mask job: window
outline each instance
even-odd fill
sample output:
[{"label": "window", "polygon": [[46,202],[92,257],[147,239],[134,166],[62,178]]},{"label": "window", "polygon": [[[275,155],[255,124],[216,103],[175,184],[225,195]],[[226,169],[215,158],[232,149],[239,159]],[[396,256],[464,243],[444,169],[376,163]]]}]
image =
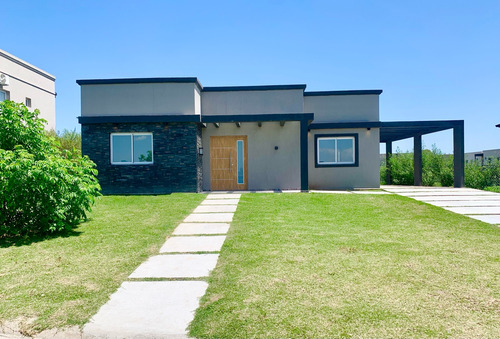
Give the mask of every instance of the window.
[{"label": "window", "polygon": [[153,137],[152,133],[115,133],[111,135],[111,164],[149,164],[153,163]]},{"label": "window", "polygon": [[358,134],[332,134],[330,135],[315,135],[315,153],[316,167],[347,167],[349,166],[354,167],[358,166]]},{"label": "window", "polygon": [[31,107],[31,98],[26,97],[25,100],[25,106],[27,107]]},{"label": "window", "polygon": [[0,90],[0,101],[8,100],[7,92],[3,91]]},{"label": "window", "polygon": [[244,184],[244,148],[243,150],[244,145],[244,141],[242,140],[237,140],[237,184]]}]

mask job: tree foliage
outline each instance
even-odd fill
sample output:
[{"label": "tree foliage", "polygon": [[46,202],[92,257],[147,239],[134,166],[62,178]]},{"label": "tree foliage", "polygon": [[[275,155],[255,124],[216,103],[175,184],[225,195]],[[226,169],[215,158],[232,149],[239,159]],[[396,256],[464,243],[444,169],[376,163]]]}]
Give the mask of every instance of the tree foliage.
[{"label": "tree foliage", "polygon": [[18,104],[11,101],[0,102],[0,237],[35,233],[39,234],[71,228],[81,220],[86,218],[86,212],[90,210],[96,197],[100,195],[100,187],[97,181],[95,165],[88,157],[82,157],[77,149],[61,150],[61,146],[54,136],[48,135],[44,130],[45,120],[38,117],[39,111],[30,112],[23,104]]}]

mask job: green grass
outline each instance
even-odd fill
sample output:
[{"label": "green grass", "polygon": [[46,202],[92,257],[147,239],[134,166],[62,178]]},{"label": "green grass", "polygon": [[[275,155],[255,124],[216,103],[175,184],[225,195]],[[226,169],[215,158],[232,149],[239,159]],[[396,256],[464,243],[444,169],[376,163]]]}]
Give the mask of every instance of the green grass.
[{"label": "green grass", "polygon": [[394,195],[248,194],[242,196],[217,266],[209,280],[210,284],[190,329],[191,336],[206,338],[260,338],[419,337],[500,337],[500,232],[499,228],[407,198]]},{"label": "green grass", "polygon": [[500,193],[500,186],[488,186],[490,187],[486,187],[485,190],[495,192]]},{"label": "green grass", "polygon": [[137,266],[149,256],[158,252],[159,248],[178,223],[196,207],[205,196],[197,194],[173,194],[161,196],[109,196],[99,199],[89,220],[64,236],[51,237],[29,241],[20,241],[15,245],[6,242],[0,243],[0,322],[13,321],[21,317],[37,319],[31,324],[24,324],[22,330],[25,334],[35,333],[47,328],[83,325],[99,308]]}]

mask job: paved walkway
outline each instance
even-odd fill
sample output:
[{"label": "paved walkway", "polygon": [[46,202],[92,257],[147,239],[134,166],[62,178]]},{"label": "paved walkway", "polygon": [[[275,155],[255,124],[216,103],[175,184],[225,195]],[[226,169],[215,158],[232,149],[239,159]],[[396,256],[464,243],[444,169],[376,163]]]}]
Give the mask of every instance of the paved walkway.
[{"label": "paved walkway", "polygon": [[433,187],[411,186],[381,186],[384,190],[404,196],[410,197],[417,200],[443,208],[447,210],[473,218],[488,223],[498,225],[500,224],[500,194],[498,193],[466,188]]},{"label": "paved walkway", "polygon": [[229,228],[241,194],[226,194],[212,193],[175,229],[160,250],[160,254],[151,257],[137,268],[113,295],[110,299],[83,328],[83,338],[187,338],[186,328],[192,320],[200,299],[204,295],[208,285],[205,279],[216,265],[219,253]]}]

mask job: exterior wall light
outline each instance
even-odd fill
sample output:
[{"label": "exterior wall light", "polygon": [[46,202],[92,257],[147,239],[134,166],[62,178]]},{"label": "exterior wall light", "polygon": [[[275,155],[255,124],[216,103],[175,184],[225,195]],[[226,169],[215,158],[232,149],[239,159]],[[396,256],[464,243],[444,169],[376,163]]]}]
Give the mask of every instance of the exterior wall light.
[{"label": "exterior wall light", "polygon": [[203,147],[200,147],[198,153],[199,151],[199,155],[203,155]]}]

